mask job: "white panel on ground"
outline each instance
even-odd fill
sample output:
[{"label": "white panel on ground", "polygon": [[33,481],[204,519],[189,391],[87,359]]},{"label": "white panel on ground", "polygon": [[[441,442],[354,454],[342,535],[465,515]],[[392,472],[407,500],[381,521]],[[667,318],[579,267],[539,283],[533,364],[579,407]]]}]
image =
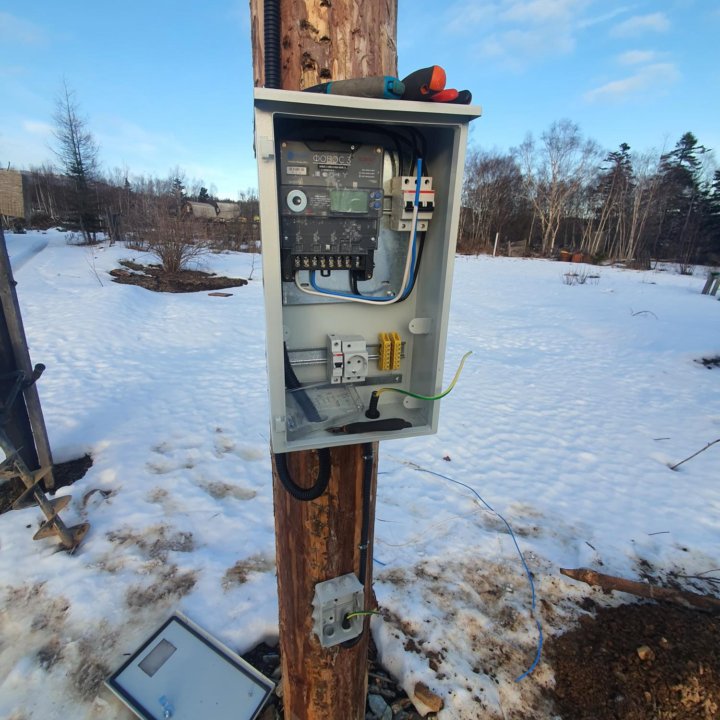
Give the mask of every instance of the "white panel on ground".
[{"label": "white panel on ground", "polygon": [[182,615],[176,613],[137,651],[124,664],[107,682],[110,689],[141,718],[148,720],[196,720],[201,717],[216,720],[254,720],[274,687],[272,682],[235,654]]}]

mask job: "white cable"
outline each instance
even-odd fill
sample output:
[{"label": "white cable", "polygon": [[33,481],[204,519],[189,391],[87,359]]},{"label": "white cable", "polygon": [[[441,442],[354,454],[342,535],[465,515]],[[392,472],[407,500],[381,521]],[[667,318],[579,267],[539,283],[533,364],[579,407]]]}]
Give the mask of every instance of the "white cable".
[{"label": "white cable", "polygon": [[336,294],[331,291],[317,291],[307,287],[303,287],[297,273],[295,276],[295,283],[298,289],[304,293],[311,295],[327,298],[333,298],[378,306],[385,306],[393,304],[403,298],[410,281],[410,272],[412,265],[412,260],[413,248],[416,240],[417,232],[418,205],[416,204],[413,209],[412,224],[413,229],[410,238],[403,279],[401,285],[401,290],[392,299],[386,300],[372,300],[354,296],[349,294]]}]

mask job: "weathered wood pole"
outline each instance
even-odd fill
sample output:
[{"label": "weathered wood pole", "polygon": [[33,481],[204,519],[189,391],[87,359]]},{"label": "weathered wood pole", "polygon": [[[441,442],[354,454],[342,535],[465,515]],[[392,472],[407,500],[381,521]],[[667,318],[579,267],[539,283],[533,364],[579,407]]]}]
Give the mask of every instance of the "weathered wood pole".
[{"label": "weathered wood pole", "polygon": [[[315,501],[305,502],[294,499],[283,488],[274,469],[273,477],[284,713],[285,720],[361,720],[365,717],[369,620],[359,642],[352,647],[323,649],[312,631],[312,601],[316,584],[351,572],[359,574],[362,509],[363,445],[349,445],[331,450],[331,478],[327,492]],[[396,26],[398,0],[279,0],[281,88],[297,91],[321,82],[368,76],[397,75]],[[265,85],[264,0],[250,0],[255,86]],[[296,452],[288,455],[288,468],[295,482],[303,488],[313,485],[318,461],[315,452]],[[372,553],[376,490],[378,443],[373,444],[373,468],[366,578],[360,578],[366,589],[366,607],[372,607]]]}]

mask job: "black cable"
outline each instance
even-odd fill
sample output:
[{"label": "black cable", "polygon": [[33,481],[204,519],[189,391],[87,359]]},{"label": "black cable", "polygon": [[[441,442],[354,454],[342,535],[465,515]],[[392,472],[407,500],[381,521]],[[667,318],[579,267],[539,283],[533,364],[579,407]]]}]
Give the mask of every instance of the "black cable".
[{"label": "black cable", "polygon": [[362,447],[364,464],[363,469],[363,500],[360,548],[359,579],[364,587],[366,583],[368,547],[369,539],[370,512],[374,456],[373,447],[373,443],[365,443]]},{"label": "black cable", "polygon": [[274,458],[278,476],[285,490],[295,499],[307,502],[317,499],[324,493],[328,486],[331,473],[331,467],[330,452],[328,448],[323,448],[316,451],[318,458],[318,471],[314,484],[309,488],[303,488],[296,484],[290,475],[287,465],[287,457],[285,453],[275,453]]},{"label": "black cable", "polygon": [[284,342],[283,346],[284,358],[285,380],[286,389],[290,390],[306,417],[311,422],[318,422],[322,420],[320,415],[298,379],[291,364],[286,344]]},{"label": "black cable", "polygon": [[[412,294],[418,275],[424,247],[425,244],[426,232],[418,233],[418,254],[416,259],[415,266],[410,286],[406,291],[403,298],[399,299],[396,304],[403,302]],[[360,297],[364,297],[358,287],[358,280],[356,275],[350,270],[349,277],[349,283],[352,294]]]},{"label": "black cable", "polygon": [[420,233],[419,242],[418,254],[417,256],[412,280],[411,285],[407,293],[407,295],[411,294],[416,282],[424,249],[426,233]]},{"label": "black cable", "polygon": [[350,271],[349,276],[349,281],[350,287],[352,294],[360,296],[360,293],[358,287],[358,280],[357,275],[355,271]]},{"label": "black cable", "polygon": [[265,88],[281,89],[280,22],[280,13],[279,0],[264,0],[264,54]]},{"label": "black cable", "polygon": [[424,135],[414,127],[409,127],[408,129],[415,139],[416,147],[419,151],[419,157],[423,158],[423,164],[422,173],[425,177],[430,175],[426,160],[427,156],[427,141]]},{"label": "black cable", "polygon": [[[297,500],[306,501],[315,500],[325,492],[329,483],[331,467],[330,454],[328,448],[316,450],[318,457],[318,472],[314,484],[309,488],[302,488],[294,482],[289,472],[285,453],[276,453],[274,457],[278,476],[283,486],[289,494]],[[311,422],[317,422],[322,419],[316,408],[302,386],[295,373],[290,362],[287,346],[284,342],[283,346],[286,389],[290,390],[307,418]]]},{"label": "black cable", "polygon": [[[362,510],[359,569],[359,579],[364,589],[367,581],[367,565],[369,545],[370,514],[374,460],[373,443],[365,443],[362,447],[364,466],[363,464]],[[362,631],[358,636],[341,644],[342,647],[347,649],[355,647],[360,641],[362,637]]]}]

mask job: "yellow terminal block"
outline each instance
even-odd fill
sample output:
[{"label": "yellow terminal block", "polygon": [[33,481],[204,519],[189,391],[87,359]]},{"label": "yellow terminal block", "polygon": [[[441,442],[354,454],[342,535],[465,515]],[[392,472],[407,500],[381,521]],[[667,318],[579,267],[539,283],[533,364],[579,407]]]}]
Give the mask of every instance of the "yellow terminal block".
[{"label": "yellow terminal block", "polygon": [[402,344],[401,338],[397,332],[381,332],[379,336],[378,369],[386,371],[394,371],[399,369],[401,360]]},{"label": "yellow terminal block", "polygon": [[391,348],[390,359],[390,365],[389,369],[393,371],[398,370],[400,366],[402,347],[402,342],[398,332],[392,332],[390,335]]},{"label": "yellow terminal block", "polygon": [[381,370],[390,370],[391,368],[392,341],[390,333],[383,332],[379,333],[379,337],[378,368]]}]

